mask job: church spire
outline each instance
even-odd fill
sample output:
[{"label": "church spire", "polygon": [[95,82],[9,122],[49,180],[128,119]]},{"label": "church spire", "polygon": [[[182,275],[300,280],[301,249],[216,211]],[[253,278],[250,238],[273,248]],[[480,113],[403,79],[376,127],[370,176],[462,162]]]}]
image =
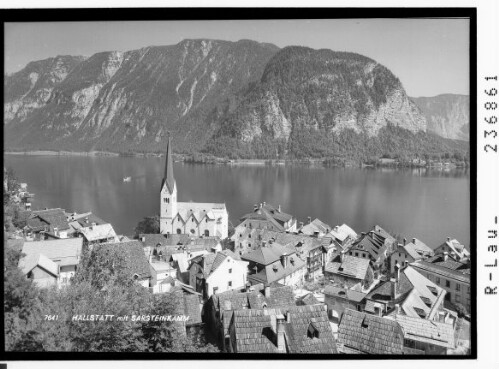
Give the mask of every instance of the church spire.
[{"label": "church spire", "polygon": [[171,194],[173,191],[175,181],[173,173],[173,159],[171,149],[171,140],[169,135],[168,140],[167,148],[166,152],[166,156],[165,171],[162,185],[162,189],[165,183],[166,183]]}]

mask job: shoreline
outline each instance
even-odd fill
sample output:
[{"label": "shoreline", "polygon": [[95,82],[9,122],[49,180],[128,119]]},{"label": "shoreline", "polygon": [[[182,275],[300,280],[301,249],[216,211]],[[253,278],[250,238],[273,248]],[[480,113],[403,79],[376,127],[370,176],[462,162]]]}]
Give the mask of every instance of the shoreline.
[{"label": "shoreline", "polygon": [[[206,157],[201,160],[197,160],[190,155],[184,154],[178,154],[174,156],[174,161],[183,163],[192,164],[229,165],[230,166],[289,166],[298,165],[315,166],[334,167],[355,168],[378,169],[424,169],[454,169],[461,168],[466,169],[466,166],[455,165],[454,163],[434,163],[423,165],[405,165],[390,163],[392,164],[365,164],[343,163],[343,165],[335,163],[328,163],[328,159],[323,158],[321,159],[314,158],[304,159],[229,159],[214,157]],[[30,151],[4,151],[4,155],[31,156],[77,156],[106,157],[128,157],[151,158],[162,158],[165,154],[151,153],[120,153],[105,151],[91,151],[87,152],[73,151],[35,150]]]}]

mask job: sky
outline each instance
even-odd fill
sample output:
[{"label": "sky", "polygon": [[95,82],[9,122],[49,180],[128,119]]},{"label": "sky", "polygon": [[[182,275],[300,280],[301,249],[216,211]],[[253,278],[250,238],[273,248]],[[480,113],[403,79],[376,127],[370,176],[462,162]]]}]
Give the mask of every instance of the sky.
[{"label": "sky", "polygon": [[154,45],[169,45],[176,44],[184,39],[204,38],[234,41],[248,39],[275,44],[279,47],[294,45],[306,46],[316,49],[325,48],[337,51],[351,51],[367,56],[388,67],[400,80],[410,97],[433,96],[444,93],[469,94],[469,19],[330,19],[326,20],[300,20],[158,21],[55,22],[5,23],[5,72],[9,74],[20,70],[31,61],[44,59],[58,55],[81,55],[88,56],[101,51],[126,51]]}]

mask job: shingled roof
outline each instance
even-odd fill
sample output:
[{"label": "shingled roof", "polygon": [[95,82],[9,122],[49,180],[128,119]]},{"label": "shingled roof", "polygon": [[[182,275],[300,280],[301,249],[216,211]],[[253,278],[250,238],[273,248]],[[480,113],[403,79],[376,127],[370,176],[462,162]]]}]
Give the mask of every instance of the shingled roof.
[{"label": "shingled roof", "polygon": [[345,255],[341,263],[339,262],[332,262],[326,265],[326,271],[329,273],[347,276],[350,277],[361,280],[364,280],[368,271],[370,262],[369,259],[360,258],[348,255]]},{"label": "shingled roof", "polygon": [[[274,262],[274,263],[267,265],[263,268],[257,273],[248,275],[248,281],[255,283],[264,283],[265,285],[269,285],[282,279],[292,274],[306,266],[306,262],[301,259],[295,254],[288,256],[289,260],[286,265],[286,267],[284,267],[280,260]],[[244,260],[244,254],[243,257]]]},{"label": "shingled roof", "polygon": [[345,309],[341,317],[338,329],[338,347],[340,352],[349,353],[379,354],[398,355],[403,354],[403,345],[404,335],[402,329],[396,321],[367,314],[349,309]]},{"label": "shingled roof", "polygon": [[393,318],[401,327],[405,338],[420,342],[424,342],[442,347],[451,348],[451,349],[455,347],[454,333],[454,329],[452,325],[444,323],[397,314]]},{"label": "shingled roof", "polygon": [[410,264],[410,265],[418,270],[431,272],[442,276],[443,277],[450,278],[466,283],[470,284],[470,275],[459,270],[453,270],[437,264],[429,263],[421,260]]},{"label": "shingled roof", "polygon": [[[332,330],[327,316],[327,312],[324,305],[307,305],[305,306],[294,306],[282,308],[266,309],[255,310],[251,309],[234,311],[232,321],[236,342],[236,352],[241,353],[279,353],[275,335],[275,322],[278,316],[285,316],[284,330],[286,353],[302,353],[333,354],[337,352]],[[310,337],[308,333],[311,325],[316,332],[316,336]]]},{"label": "shingled roof", "polygon": [[261,265],[269,265],[280,259],[282,255],[288,255],[294,253],[295,251],[289,248],[287,248],[277,243],[271,243],[273,244],[263,247],[259,248],[253,251],[246,253],[241,256],[241,259],[254,262]]},{"label": "shingled roof", "polygon": [[23,245],[22,252],[28,256],[35,254],[37,255],[42,254],[56,263],[60,266],[77,265],[79,262],[82,250],[83,240],[82,238],[70,238],[68,239],[62,239],[38,241],[26,242]]},{"label": "shingled roof", "polygon": [[64,210],[60,208],[55,208],[53,209],[41,210],[33,211],[30,218],[26,221],[29,227],[36,231],[44,230],[45,227],[50,228],[46,230],[53,230],[53,228],[58,228],[59,231],[70,229],[66,214]]},{"label": "shingled roof", "polygon": [[344,299],[350,301],[356,302],[360,302],[365,299],[366,295],[365,293],[351,289],[329,285],[324,288],[324,294],[327,295]]}]

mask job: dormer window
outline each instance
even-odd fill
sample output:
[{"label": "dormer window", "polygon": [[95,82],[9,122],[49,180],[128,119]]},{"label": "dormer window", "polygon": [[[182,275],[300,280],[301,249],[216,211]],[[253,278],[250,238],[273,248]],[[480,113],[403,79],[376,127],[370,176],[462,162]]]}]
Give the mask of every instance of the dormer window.
[{"label": "dormer window", "polygon": [[[433,295],[438,296],[438,292],[437,288],[436,288],[433,286],[427,286],[428,289]],[[438,280],[438,284],[440,282],[439,278]]]},{"label": "dormer window", "polygon": [[427,307],[431,308],[432,304],[431,300],[429,298],[422,296],[420,296],[420,298]]},{"label": "dormer window", "polygon": [[414,307],[414,311],[418,314],[418,316],[424,319],[425,317],[426,319],[426,314],[424,310],[416,307]]},{"label": "dormer window", "polygon": [[367,316],[365,316],[361,324],[361,327],[364,328],[368,328],[369,324],[368,325],[368,320]]},{"label": "dormer window", "polygon": [[316,326],[312,323],[310,323],[307,330],[307,337],[311,339],[315,338],[319,338],[319,331]]}]

